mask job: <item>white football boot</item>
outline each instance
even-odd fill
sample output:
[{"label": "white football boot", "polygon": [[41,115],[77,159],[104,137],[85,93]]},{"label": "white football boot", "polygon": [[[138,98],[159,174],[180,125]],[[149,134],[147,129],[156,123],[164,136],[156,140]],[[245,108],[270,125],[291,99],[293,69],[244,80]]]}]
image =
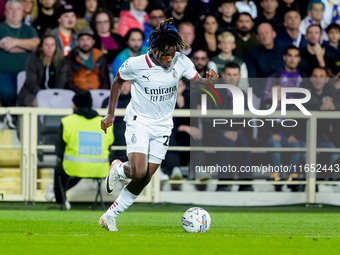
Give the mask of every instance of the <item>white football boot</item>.
[{"label": "white football boot", "polygon": [[118,167],[121,162],[120,160],[114,160],[111,165],[110,170],[105,180],[105,190],[107,194],[112,194],[119,180]]},{"label": "white football boot", "polygon": [[109,217],[104,213],[101,217],[99,221],[99,225],[103,227],[104,228],[105,228],[109,231],[119,231],[116,226],[116,219],[112,217]]}]

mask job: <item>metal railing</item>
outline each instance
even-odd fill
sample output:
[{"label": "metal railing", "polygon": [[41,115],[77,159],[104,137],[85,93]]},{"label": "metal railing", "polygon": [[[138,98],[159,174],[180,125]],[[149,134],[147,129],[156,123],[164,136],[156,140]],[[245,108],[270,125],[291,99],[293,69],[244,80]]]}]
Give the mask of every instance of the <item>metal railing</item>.
[{"label": "metal railing", "polygon": [[[20,126],[21,158],[20,162],[21,180],[21,194],[5,196],[6,201],[37,201],[44,200],[37,193],[37,183],[52,180],[38,180],[38,158],[37,149],[53,149],[54,145],[38,145],[38,115],[49,115],[64,116],[72,113],[72,109],[51,109],[39,108],[11,107],[7,108],[1,107],[0,114],[5,114],[20,115]],[[312,115],[306,116],[299,112],[295,111],[287,111],[287,118],[302,118],[307,119],[306,141],[307,141],[306,147],[296,148],[249,147],[236,148],[234,147],[183,147],[179,146],[173,147],[169,147],[169,150],[184,151],[195,150],[208,151],[206,150],[223,151],[277,151],[282,152],[301,151],[306,152],[306,164],[316,164],[316,157],[318,152],[340,152],[340,148],[317,148],[317,119],[340,119],[340,115],[336,115],[332,112],[311,112]],[[282,181],[278,182],[272,181],[255,181],[251,180],[247,181],[224,181],[212,180],[208,183],[221,184],[261,184],[261,183],[278,185],[285,184],[306,184],[306,203],[315,203],[316,199],[316,195],[315,184],[327,182],[325,181],[316,181],[315,172],[309,171],[304,181]],[[138,199],[142,202],[159,202],[160,196],[160,190],[159,171],[157,171],[150,183]],[[176,117],[202,117],[200,110],[175,110],[173,116]],[[206,117],[221,117],[232,116],[232,111],[218,110],[208,110]],[[181,181],[167,181],[175,184],[187,183],[200,184],[200,181],[183,180]],[[278,111],[272,114],[265,117],[267,118],[283,118]],[[116,109],[116,116],[124,116],[125,109]],[[254,116],[251,112],[245,111],[244,118],[253,118]],[[98,109],[99,115],[105,115],[107,111],[106,109]],[[125,149],[125,146],[113,146],[112,149]],[[16,146],[0,145],[0,148],[13,148]],[[340,184],[340,182],[335,181],[326,183],[333,184]],[[6,178],[2,178],[0,183],[6,181]]]}]

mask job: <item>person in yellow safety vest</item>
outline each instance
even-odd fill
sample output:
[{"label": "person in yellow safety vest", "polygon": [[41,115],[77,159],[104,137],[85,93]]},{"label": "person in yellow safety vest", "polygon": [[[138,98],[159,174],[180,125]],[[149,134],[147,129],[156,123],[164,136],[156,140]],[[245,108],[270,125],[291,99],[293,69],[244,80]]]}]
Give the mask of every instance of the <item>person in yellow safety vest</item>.
[{"label": "person in yellow safety vest", "polygon": [[[67,189],[69,189],[76,185],[82,178],[95,178],[106,177],[109,171],[110,166],[109,159],[110,147],[114,140],[113,129],[108,132],[109,136],[104,135],[104,132],[100,129],[101,118],[96,111],[92,109],[92,98],[90,92],[86,91],[81,93],[76,94],[73,98],[73,104],[74,113],[61,119],[60,137],[56,145],[56,153],[58,160],[54,177],[54,189],[56,201],[62,206],[63,196],[61,187],[65,190],[67,180],[69,176],[75,177],[70,179]],[[68,211],[71,207],[70,204],[66,199],[65,207]]]}]

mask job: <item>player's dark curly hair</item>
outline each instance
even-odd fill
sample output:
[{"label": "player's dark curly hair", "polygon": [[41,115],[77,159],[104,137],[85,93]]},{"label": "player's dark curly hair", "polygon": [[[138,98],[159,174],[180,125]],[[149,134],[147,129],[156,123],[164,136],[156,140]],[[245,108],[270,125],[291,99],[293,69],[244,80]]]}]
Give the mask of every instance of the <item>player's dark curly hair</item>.
[{"label": "player's dark curly hair", "polygon": [[170,47],[175,47],[177,51],[182,52],[182,51],[187,45],[179,34],[176,28],[172,25],[171,24],[172,17],[161,22],[159,26],[157,27],[155,31],[151,32],[151,34],[148,40],[149,44],[149,50],[153,50],[152,51],[159,59],[162,55],[162,54],[166,53]]}]

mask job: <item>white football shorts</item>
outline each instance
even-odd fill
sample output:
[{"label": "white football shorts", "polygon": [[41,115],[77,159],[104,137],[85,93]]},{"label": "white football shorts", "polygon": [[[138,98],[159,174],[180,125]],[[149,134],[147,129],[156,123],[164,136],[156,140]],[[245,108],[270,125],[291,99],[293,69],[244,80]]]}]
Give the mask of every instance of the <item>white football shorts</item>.
[{"label": "white football shorts", "polygon": [[126,123],[126,127],[125,136],[127,147],[127,155],[134,152],[142,153],[147,155],[149,163],[160,164],[165,157],[169,145],[169,141],[171,133],[171,127],[167,126],[152,125],[142,124],[133,120]]}]

